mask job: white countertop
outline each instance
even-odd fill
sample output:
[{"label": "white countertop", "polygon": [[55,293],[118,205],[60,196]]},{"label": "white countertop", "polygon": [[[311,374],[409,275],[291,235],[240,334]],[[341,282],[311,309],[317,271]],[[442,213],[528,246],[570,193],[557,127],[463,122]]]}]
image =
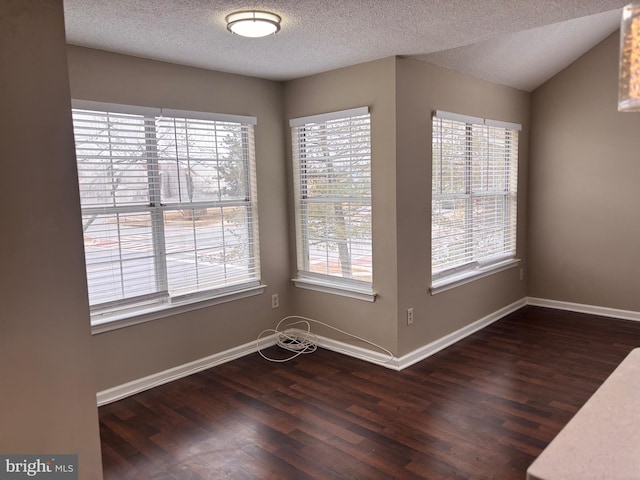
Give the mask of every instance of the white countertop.
[{"label": "white countertop", "polygon": [[640,347],[631,352],[532,464],[527,471],[527,480],[571,480],[576,479],[625,480],[640,479]]}]

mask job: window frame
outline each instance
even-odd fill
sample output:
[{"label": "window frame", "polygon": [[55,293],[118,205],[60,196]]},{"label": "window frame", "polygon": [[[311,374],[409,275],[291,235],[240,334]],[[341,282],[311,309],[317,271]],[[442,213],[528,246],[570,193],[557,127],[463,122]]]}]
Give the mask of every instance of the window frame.
[{"label": "window frame", "polygon": [[[297,287],[371,302],[375,301],[377,295],[373,290],[373,242],[371,225],[369,232],[370,241],[366,244],[371,252],[371,281],[368,281],[311,271],[310,267],[309,238],[306,234],[308,222],[307,211],[310,204],[340,205],[346,202],[357,203],[369,209],[369,226],[372,220],[372,191],[371,184],[372,170],[371,147],[371,118],[369,106],[344,110],[290,119],[293,171],[296,241],[297,276],[292,280]],[[368,186],[367,195],[358,197],[327,194],[321,198],[309,198],[306,194],[307,190],[305,164],[306,164],[305,151],[306,143],[301,140],[305,137],[305,129],[316,128],[325,128],[328,121],[346,121],[366,115],[368,140],[367,145],[369,159],[368,170]],[[348,238],[344,241],[349,245],[356,244],[365,245],[360,241]],[[331,239],[327,243],[336,242],[339,240]],[[342,140],[354,138],[345,136]]]},{"label": "window frame", "polygon": [[[261,283],[255,155],[253,144],[253,126],[258,122],[255,117],[125,105],[73,99],[71,112],[95,112],[99,114],[113,114],[136,115],[144,118],[145,155],[140,163],[146,171],[146,190],[149,203],[122,204],[81,206],[81,215],[117,215],[137,213],[148,214],[150,218],[150,234],[153,247],[153,269],[155,277],[155,288],[153,292],[139,297],[127,297],[90,305],[92,333],[99,333],[172,315],[263,293],[266,287]],[[202,287],[190,281],[190,291],[181,291],[171,296],[167,278],[168,254],[165,250],[166,212],[206,208],[223,211],[234,206],[242,206],[247,230],[247,272],[249,278],[235,282],[231,281]],[[179,195],[178,200],[162,203],[161,182],[161,163],[175,164],[179,169],[182,161],[177,152],[165,159],[156,152],[160,141],[159,128],[177,128],[179,121],[183,121],[186,133],[188,122],[196,122],[200,120],[239,124],[242,139],[244,178],[243,186],[244,198],[236,200],[224,199],[206,199],[199,201]],[[191,161],[191,154],[187,152],[187,162]],[[87,270],[87,281],[89,284],[89,274]],[[122,266],[122,258],[118,262]],[[196,231],[193,223],[194,235]]]},{"label": "window frame", "polygon": [[[452,121],[465,125],[464,141],[465,145],[463,183],[465,187],[465,193],[449,194],[439,194],[436,190],[436,183],[432,177],[431,204],[432,208],[431,225],[431,280],[430,293],[433,295],[499,272],[516,267],[521,262],[517,257],[517,205],[519,174],[518,170],[519,162],[518,132],[523,128],[520,124],[487,119],[438,110],[432,112],[432,176],[436,175],[437,162],[436,139],[442,144],[442,136],[436,137],[436,121]],[[477,155],[473,148],[473,126],[487,129],[492,128],[504,129],[505,138],[511,138],[504,143],[509,145],[504,160],[505,190],[501,193],[479,194],[472,189],[473,162]],[[465,202],[465,223],[464,227],[465,251],[471,246],[471,261],[464,261],[434,273],[435,222],[437,218],[434,209],[437,202],[454,198]],[[479,198],[501,198],[505,201],[503,208],[507,209],[504,215],[505,221],[501,226],[509,237],[509,249],[491,256],[476,258],[476,251],[473,245],[473,201]],[[515,180],[511,176],[515,167]],[[512,135],[516,135],[514,144]],[[491,149],[487,146],[487,153]]]}]

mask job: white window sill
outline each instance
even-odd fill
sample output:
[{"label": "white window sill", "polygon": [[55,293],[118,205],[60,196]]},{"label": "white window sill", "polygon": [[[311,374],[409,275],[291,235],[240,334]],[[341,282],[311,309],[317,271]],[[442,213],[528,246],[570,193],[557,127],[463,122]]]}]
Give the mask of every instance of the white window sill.
[{"label": "white window sill", "polygon": [[112,315],[97,319],[92,319],[91,324],[91,331],[93,335],[147,322],[166,317],[211,306],[257,295],[264,293],[266,285],[257,285],[244,289],[222,294],[204,299],[200,298],[181,302],[177,304],[166,304],[149,306],[149,307]]},{"label": "white window sill", "polygon": [[320,280],[299,277],[299,278],[292,279],[296,287],[326,293],[343,296],[350,298],[371,302],[375,301],[377,294],[370,288],[362,288],[355,286]]},{"label": "white window sill", "polygon": [[518,266],[521,260],[519,259],[509,259],[500,262],[456,273],[433,281],[430,290],[431,296],[477,280],[481,278],[501,272]]}]

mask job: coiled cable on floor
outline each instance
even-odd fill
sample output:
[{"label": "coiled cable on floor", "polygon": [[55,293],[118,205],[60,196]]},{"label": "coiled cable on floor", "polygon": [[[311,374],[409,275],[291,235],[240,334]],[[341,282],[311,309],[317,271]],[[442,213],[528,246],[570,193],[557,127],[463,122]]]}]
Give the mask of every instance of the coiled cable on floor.
[{"label": "coiled cable on floor", "polygon": [[[303,354],[314,353],[317,349],[318,341],[318,337],[311,332],[311,323],[315,323],[328,328],[377,348],[390,357],[384,363],[391,362],[394,358],[392,353],[384,347],[323,322],[306,317],[293,315],[285,317],[279,321],[274,329],[267,329],[261,332],[256,340],[258,353],[265,359],[269,361],[281,363],[289,361]],[[276,345],[287,351],[292,352],[291,356],[281,359],[272,358],[263,353],[263,348],[260,347],[260,340],[268,334],[275,334],[276,338]],[[307,329],[292,328],[298,325],[304,325]],[[334,350],[351,355],[352,353],[336,349],[332,349]],[[367,359],[364,355],[359,358]],[[284,322],[287,325],[281,328]]]}]

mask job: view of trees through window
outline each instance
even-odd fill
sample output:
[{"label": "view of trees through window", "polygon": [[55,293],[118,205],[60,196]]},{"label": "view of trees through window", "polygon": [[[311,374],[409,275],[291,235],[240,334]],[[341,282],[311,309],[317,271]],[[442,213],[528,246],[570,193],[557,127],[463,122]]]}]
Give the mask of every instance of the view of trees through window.
[{"label": "view of trees through window", "polygon": [[516,237],[518,136],[516,130],[500,127],[433,117],[432,173],[432,275],[461,267],[515,255]]},{"label": "view of trees through window", "polygon": [[372,282],[371,223],[371,169],[370,118],[369,114],[317,122],[311,121],[293,129],[294,166],[296,181],[299,271]]},{"label": "view of trees through window", "polygon": [[251,189],[252,128],[242,123],[74,109],[73,114],[90,303],[93,307],[111,309],[116,306],[160,301],[254,280],[258,278],[255,194]]}]

